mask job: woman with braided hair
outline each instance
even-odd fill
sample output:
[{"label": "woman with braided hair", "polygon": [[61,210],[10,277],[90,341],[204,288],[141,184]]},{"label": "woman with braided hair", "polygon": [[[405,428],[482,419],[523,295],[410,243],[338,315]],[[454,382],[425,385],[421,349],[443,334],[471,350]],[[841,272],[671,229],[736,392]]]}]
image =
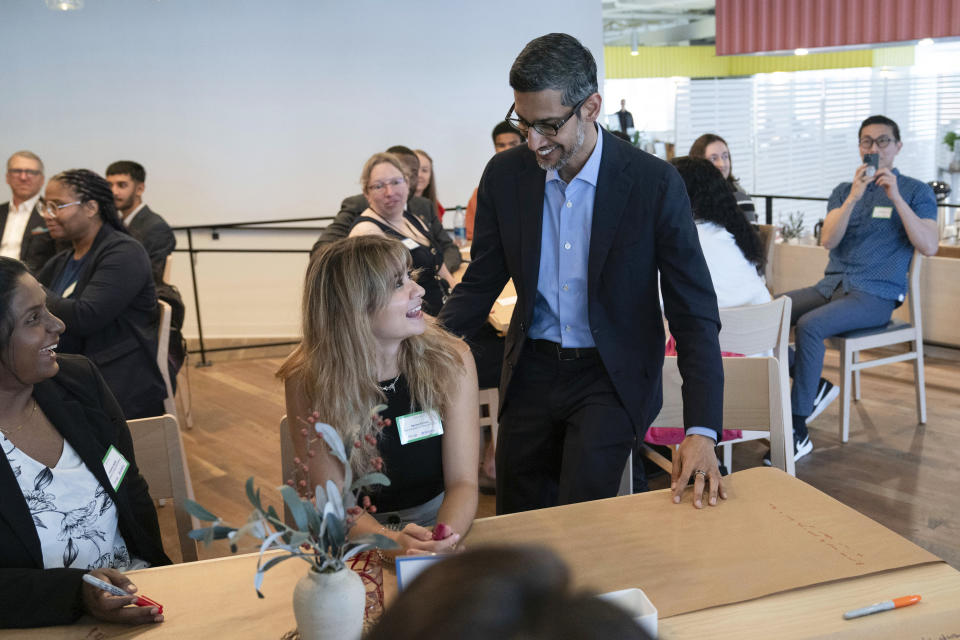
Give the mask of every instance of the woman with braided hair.
[{"label": "woman with braided hair", "polygon": [[126,418],[130,419],[161,415],[164,411],[165,385],[156,363],[158,307],[149,258],[145,250],[124,228],[117,213],[109,183],[96,173],[83,169],[73,169],[54,175],[47,184],[44,214],[52,238],[70,242],[71,248],[62,251],[49,260],[37,277],[47,290],[47,308],[67,325],[59,343],[59,352],[85,355],[95,363],[119,403]]}]

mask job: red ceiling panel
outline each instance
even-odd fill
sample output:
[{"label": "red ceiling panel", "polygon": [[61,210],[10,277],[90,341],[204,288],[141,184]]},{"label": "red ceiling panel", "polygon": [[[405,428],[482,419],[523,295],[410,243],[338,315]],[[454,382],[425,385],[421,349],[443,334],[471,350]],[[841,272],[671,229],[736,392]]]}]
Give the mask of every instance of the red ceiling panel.
[{"label": "red ceiling panel", "polygon": [[716,0],[716,49],[718,55],[729,55],[792,50],[798,48],[809,49],[912,41],[924,38],[960,37],[960,0]]}]

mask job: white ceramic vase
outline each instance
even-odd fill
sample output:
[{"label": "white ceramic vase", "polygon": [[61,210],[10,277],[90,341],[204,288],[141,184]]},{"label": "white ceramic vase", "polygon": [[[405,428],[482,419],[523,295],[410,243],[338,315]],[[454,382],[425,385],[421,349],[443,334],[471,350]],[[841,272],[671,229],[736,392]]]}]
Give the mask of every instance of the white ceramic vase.
[{"label": "white ceramic vase", "polygon": [[299,633],[302,640],[360,640],[363,626],[365,602],[365,588],[359,575],[348,568],[332,573],[320,573],[311,569],[298,581],[293,594],[293,607]]}]

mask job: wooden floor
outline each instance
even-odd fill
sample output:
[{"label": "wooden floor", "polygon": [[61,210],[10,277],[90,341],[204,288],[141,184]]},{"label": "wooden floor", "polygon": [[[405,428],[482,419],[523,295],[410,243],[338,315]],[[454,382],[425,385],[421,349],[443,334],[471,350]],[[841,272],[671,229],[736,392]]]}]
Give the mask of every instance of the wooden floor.
[{"label": "wooden floor", "polygon": [[[854,405],[849,443],[840,445],[837,401],[809,426],[815,450],[796,464],[798,477],[960,568],[960,360],[952,354],[944,358],[926,358],[928,423],[917,427],[912,366],[903,362],[862,373],[863,400]],[[279,504],[279,421],[284,412],[281,384],[272,377],[281,358],[220,361],[209,367],[190,369],[194,422],[193,430],[182,430],[197,501],[231,524],[240,525],[250,513],[242,485],[251,474],[262,489],[265,504]],[[734,471],[760,465],[765,446],[755,441],[734,447]],[[837,352],[828,352],[825,376],[837,382]],[[214,547],[200,550],[201,558],[230,554],[221,542]],[[479,516],[493,515],[493,498],[481,496]],[[653,489],[669,485],[669,478],[661,477],[650,482]]]}]

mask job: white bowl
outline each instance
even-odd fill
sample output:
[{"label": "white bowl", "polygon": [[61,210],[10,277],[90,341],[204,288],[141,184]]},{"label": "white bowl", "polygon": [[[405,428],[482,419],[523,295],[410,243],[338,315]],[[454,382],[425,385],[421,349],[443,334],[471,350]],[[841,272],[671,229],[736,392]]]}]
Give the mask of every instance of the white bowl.
[{"label": "white bowl", "polygon": [[657,610],[650,601],[642,590],[637,588],[631,588],[612,592],[600,594],[597,597],[613,604],[626,611],[643,630],[652,638],[657,639],[658,617]]}]

